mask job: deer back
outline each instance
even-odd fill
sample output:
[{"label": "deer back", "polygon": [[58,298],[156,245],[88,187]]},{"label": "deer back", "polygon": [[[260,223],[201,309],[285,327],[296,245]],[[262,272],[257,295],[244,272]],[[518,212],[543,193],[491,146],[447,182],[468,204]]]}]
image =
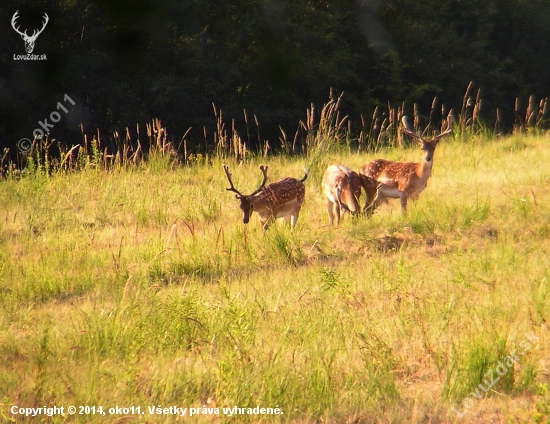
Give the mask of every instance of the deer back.
[{"label": "deer back", "polygon": [[378,159],[362,166],[360,172],[363,175],[391,187],[392,186],[398,186],[403,183],[407,182],[412,174],[416,174],[419,168],[420,164],[411,162],[393,162],[382,159]]},{"label": "deer back", "polygon": [[250,199],[254,206],[254,210],[263,216],[268,213],[276,218],[280,216],[286,216],[286,214],[280,215],[282,212],[294,210],[302,205],[305,195],[305,186],[303,182],[291,177],[288,177],[268,185],[259,193],[255,195]]}]

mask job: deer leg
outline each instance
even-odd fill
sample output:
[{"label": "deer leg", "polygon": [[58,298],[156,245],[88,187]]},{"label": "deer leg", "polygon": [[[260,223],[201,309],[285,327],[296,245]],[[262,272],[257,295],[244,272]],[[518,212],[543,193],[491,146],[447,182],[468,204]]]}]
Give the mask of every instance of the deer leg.
[{"label": "deer leg", "polygon": [[293,212],[290,216],[291,228],[294,228],[296,225],[299,215],[300,209],[298,209],[294,211]]},{"label": "deer leg", "polygon": [[336,223],[338,226],[341,218],[340,207],[340,206],[338,202],[336,203],[334,203],[333,206],[334,213],[336,217]]},{"label": "deer leg", "polygon": [[333,211],[334,205],[327,197],[326,202],[326,207],[329,218],[329,224],[332,225],[334,220],[334,216]]},{"label": "deer leg", "polygon": [[400,199],[402,211],[404,213],[406,213],[408,196],[407,195],[406,193],[402,192],[400,192]]}]

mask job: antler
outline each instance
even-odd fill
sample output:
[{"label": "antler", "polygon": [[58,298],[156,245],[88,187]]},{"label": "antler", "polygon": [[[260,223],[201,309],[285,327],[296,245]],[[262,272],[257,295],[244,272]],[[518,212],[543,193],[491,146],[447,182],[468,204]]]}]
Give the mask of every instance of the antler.
[{"label": "antler", "polygon": [[266,183],[267,179],[267,173],[268,167],[267,165],[265,166],[260,166],[260,170],[262,171],[263,175],[263,180],[259,188],[257,189],[251,194],[248,196],[250,197],[260,192],[264,187]]},{"label": "antler", "polygon": [[28,36],[26,30],[23,34],[16,25],[16,21],[19,16],[18,15],[18,11],[16,11],[12,18],[12,21],[11,21],[13,29],[25,39],[28,40],[35,40],[43,31],[49,21],[49,18],[46,12],[44,15],[45,20],[44,20],[42,28],[39,30],[34,30],[32,36]]},{"label": "antler", "polygon": [[[454,119],[452,115],[452,110],[447,117],[447,129],[443,132],[433,138],[431,142],[437,142],[443,137],[452,133],[452,126],[454,122]],[[407,123],[406,116],[403,116],[401,121],[403,126],[404,133],[408,135],[421,141],[425,141],[424,140],[421,135],[409,129]]]},{"label": "antler", "polygon": [[39,30],[34,30],[33,34],[31,38],[37,38],[40,33],[44,30],[46,26],[49,21],[49,18],[47,14],[45,12],[44,15],[45,20],[41,29]]},{"label": "antler", "polygon": [[262,171],[263,175],[263,180],[261,184],[258,189],[257,189],[252,193],[250,195],[246,196],[242,194],[237,190],[235,188],[233,184],[231,179],[231,175],[229,172],[228,166],[224,164],[223,167],[224,170],[227,178],[230,185],[230,187],[226,189],[226,190],[235,192],[238,196],[243,197],[249,197],[253,196],[263,190],[267,180],[267,174],[268,166],[260,166],[260,170]]},{"label": "antler", "polygon": [[236,192],[237,196],[243,197],[247,197],[243,195],[237,190],[236,190],[233,184],[231,179],[231,175],[229,172],[228,166],[224,164],[223,163],[223,168],[225,172],[227,178],[230,185],[230,187],[225,190]]},{"label": "antler", "polygon": [[421,141],[424,141],[421,135],[420,135],[415,132],[414,132],[408,128],[407,120],[406,116],[403,116],[401,121],[403,126],[403,130],[405,134],[409,135],[410,137],[415,138]]},{"label": "antler", "polygon": [[452,128],[454,121],[454,119],[452,115],[452,111],[450,112],[449,113],[447,119],[447,129],[443,132],[438,135],[439,136],[434,137],[433,141],[437,141],[441,138],[452,133]]},{"label": "antler", "polygon": [[16,28],[16,21],[19,16],[18,15],[18,11],[16,11],[12,18],[12,19],[11,23],[14,30],[23,37],[28,37],[27,33],[26,35],[26,29],[24,33],[21,32],[17,26]]}]

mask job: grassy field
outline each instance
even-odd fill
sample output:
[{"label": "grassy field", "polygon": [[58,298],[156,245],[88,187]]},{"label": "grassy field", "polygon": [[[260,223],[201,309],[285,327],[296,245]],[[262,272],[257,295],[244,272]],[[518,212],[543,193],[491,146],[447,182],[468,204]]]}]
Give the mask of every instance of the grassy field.
[{"label": "grassy field", "polygon": [[[312,170],[306,185],[306,200],[294,232],[281,222],[271,227],[264,238],[256,215],[246,227],[233,194],[225,191],[227,184],[220,160],[194,161],[190,166],[173,168],[161,157],[131,169],[105,171],[91,167],[76,173],[36,174],[0,180],[0,422],[246,422],[423,423],[550,422],[550,336],[550,136],[518,135],[491,141],[474,137],[468,142],[450,138],[443,140],[435,153],[434,172],[425,191],[404,217],[396,200],[382,206],[371,219],[345,217],[340,227],[329,227],[320,185],[323,169],[333,162],[356,168],[376,157],[420,162],[423,153],[416,147],[368,154],[332,153],[312,159],[274,157],[267,160],[255,157],[239,165],[229,161],[236,187],[251,192],[262,178],[257,166],[268,163],[270,182],[289,175],[301,178],[305,166]],[[65,415],[26,417],[12,414],[13,408],[64,407]],[[96,407],[96,414],[75,415],[66,413],[69,405]],[[151,413],[150,408],[187,408],[185,416]],[[261,413],[240,409],[257,407],[273,409]]]}]

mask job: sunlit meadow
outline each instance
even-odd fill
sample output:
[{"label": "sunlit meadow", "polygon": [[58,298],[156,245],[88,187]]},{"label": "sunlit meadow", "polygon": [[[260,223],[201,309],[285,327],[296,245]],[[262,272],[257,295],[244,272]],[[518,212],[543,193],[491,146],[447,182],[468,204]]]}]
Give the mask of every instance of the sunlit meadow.
[{"label": "sunlit meadow", "polygon": [[[415,146],[379,149],[375,152],[321,149],[302,157],[246,155],[246,160],[190,157],[186,166],[175,166],[160,155],[133,167],[86,166],[75,172],[51,172],[38,168],[26,175],[11,175],[0,181],[0,421],[6,422],[274,422],[394,423],[549,422],[550,345],[547,322],[550,318],[550,139],[545,133],[518,133],[507,137],[457,134],[442,141],[435,153],[433,176],[421,196],[403,216],[397,200],[381,206],[371,218],[345,216],[340,226],[330,228],[320,187],[323,170],[332,163],[342,163],[354,169],[377,157],[420,162],[423,153]],[[311,170],[306,185],[306,199],[294,232],[280,221],[263,236],[257,216],[244,226],[236,198],[230,192],[221,166],[229,162],[235,185],[244,192],[254,190],[261,180],[259,165],[269,164],[269,182],[288,176],[301,178],[304,168]],[[26,418],[10,413],[12,407],[65,406],[140,407],[146,414],[38,416]],[[219,415],[176,416],[149,414],[147,407],[219,408]],[[221,408],[281,408],[281,415],[224,415]],[[513,351],[517,359],[504,371],[497,368]]]}]

